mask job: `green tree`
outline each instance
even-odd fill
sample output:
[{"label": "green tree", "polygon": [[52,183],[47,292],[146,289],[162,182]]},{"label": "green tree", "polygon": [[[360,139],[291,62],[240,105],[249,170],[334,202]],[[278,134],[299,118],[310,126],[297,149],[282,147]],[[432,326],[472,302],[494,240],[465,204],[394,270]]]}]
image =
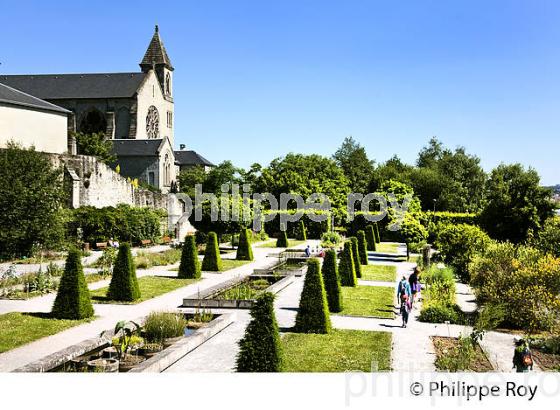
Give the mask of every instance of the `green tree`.
[{"label": "green tree", "polygon": [[5,149],[0,150],[0,217],[0,258],[6,258],[28,256],[32,254],[34,244],[40,244],[46,248],[57,248],[63,239],[64,231],[61,208],[64,198],[61,169],[55,168],[47,156],[34,150],[34,148],[24,149],[10,141]]},{"label": "green tree", "polygon": [[202,263],[202,271],[222,271],[222,263],[216,232],[209,232],[204,257]]},{"label": "green tree", "polygon": [[91,301],[89,291],[85,279],[81,262],[81,254],[77,249],[72,249],[68,252],[64,272],[61,278],[54,304],[52,310],[52,316],[58,319],[67,319],[76,320],[93,317],[94,311]]},{"label": "green tree", "polygon": [[411,247],[420,245],[427,240],[428,234],[427,230],[420,223],[420,222],[409,213],[406,213],[401,224],[400,235],[406,244],[407,250],[407,261],[410,257],[410,251]]},{"label": "green tree", "polygon": [[301,295],[299,308],[296,316],[295,331],[303,333],[321,333],[319,334],[329,333],[331,329],[331,325],[326,294],[321,273],[319,260],[315,258],[311,258],[308,262],[308,270],[305,276],[303,289]]},{"label": "green tree", "polygon": [[236,368],[238,372],[280,372],[282,364],[282,352],[278,327],[274,311],[274,295],[270,293],[266,292],[257,297],[257,298],[251,310],[251,320],[246,329],[244,337],[239,342],[240,349],[236,361]]},{"label": "green tree", "polygon": [[341,146],[333,155],[333,159],[336,163],[343,171],[349,182],[349,186],[352,192],[357,193],[366,193],[371,176],[374,170],[374,162],[369,160],[365,149],[351,137],[346,137]]},{"label": "green tree", "polygon": [[135,301],[140,299],[141,295],[137,279],[135,267],[129,243],[124,243],[120,245],[107,295],[108,300],[121,301]]},{"label": "green tree", "polygon": [[[367,245],[365,231],[361,230],[357,232],[358,250],[358,252],[360,260],[361,265],[368,265],[368,260]],[[360,276],[361,278],[361,273]]]},{"label": "green tree", "polygon": [[376,168],[371,178],[369,185],[369,192],[375,192],[379,191],[384,183],[390,180],[394,180],[405,184],[410,185],[409,174],[415,168],[410,165],[403,163],[399,157],[395,155],[387,161]]},{"label": "green tree", "polygon": [[359,248],[358,239],[355,237],[350,237],[349,239],[351,243],[352,249],[352,255],[354,263],[355,274],[356,278],[360,278],[362,277],[361,270],[361,265],[362,265],[359,252]]},{"label": "green tree", "polygon": [[250,234],[249,230],[245,228],[241,230],[239,237],[239,241],[237,249],[236,260],[242,260],[253,261],[253,253],[251,245]]},{"label": "green tree", "polygon": [[182,251],[180,264],[178,274],[178,278],[184,278],[197,279],[201,277],[201,269],[200,262],[198,258],[198,253],[195,239],[194,235],[187,235],[185,238]]},{"label": "green tree", "polygon": [[377,249],[376,245],[377,241],[376,238],[374,225],[369,224],[366,228],[366,231],[367,249],[375,252]]},{"label": "green tree", "polygon": [[178,178],[179,186],[180,190],[188,195],[194,200],[195,194],[195,187],[198,183],[204,187],[204,183],[208,176],[203,166],[194,166],[180,172]]},{"label": "green tree", "polygon": [[77,153],[80,155],[85,155],[94,156],[102,162],[108,164],[114,163],[117,159],[117,158],[113,151],[113,142],[104,135],[104,133],[93,133],[87,134],[78,132],[74,132],[70,134],[76,139],[77,149]]},{"label": "green tree", "polygon": [[540,178],[537,172],[532,168],[526,169],[520,164],[506,165],[502,164],[492,171],[487,186],[487,204],[480,216],[480,222],[482,227],[492,238],[503,241],[508,240],[514,243],[519,243],[525,241],[530,230],[536,230],[540,229],[545,220],[553,215],[554,206],[551,200],[551,190],[540,186]]},{"label": "green tree", "polygon": [[350,286],[354,287],[358,285],[357,284],[356,272],[353,254],[353,247],[351,241],[346,241],[340,256],[340,259],[338,268],[342,286]]},{"label": "green tree", "polygon": [[560,217],[553,217],[547,219],[544,224],[542,229],[536,232],[537,233],[532,232],[529,243],[533,246],[545,253],[548,253],[560,258]]},{"label": "green tree", "polygon": [[342,305],[343,305],[341,288],[339,275],[338,274],[338,270],[336,256],[336,252],[332,249],[326,251],[322,268],[323,279],[326,293],[329,310],[330,312],[335,313],[342,311]]}]

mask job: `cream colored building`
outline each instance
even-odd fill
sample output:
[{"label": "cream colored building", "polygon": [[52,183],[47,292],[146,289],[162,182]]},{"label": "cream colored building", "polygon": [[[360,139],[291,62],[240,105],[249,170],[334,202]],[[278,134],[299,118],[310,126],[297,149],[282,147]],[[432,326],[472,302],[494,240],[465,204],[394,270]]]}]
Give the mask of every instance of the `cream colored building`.
[{"label": "cream colored building", "polygon": [[9,141],[13,141],[26,148],[33,146],[39,151],[51,153],[63,153],[67,151],[67,123],[70,112],[60,107],[12,88],[0,82],[0,148],[5,148]]}]

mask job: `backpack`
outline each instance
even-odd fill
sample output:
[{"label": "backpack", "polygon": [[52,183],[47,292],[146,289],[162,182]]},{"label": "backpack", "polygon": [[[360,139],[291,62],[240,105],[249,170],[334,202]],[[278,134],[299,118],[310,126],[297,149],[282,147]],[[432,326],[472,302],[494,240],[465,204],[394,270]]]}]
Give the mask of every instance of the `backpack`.
[{"label": "backpack", "polygon": [[529,350],[527,349],[525,349],[522,354],[522,361],[523,365],[527,367],[531,367],[533,365],[533,361],[532,356]]}]

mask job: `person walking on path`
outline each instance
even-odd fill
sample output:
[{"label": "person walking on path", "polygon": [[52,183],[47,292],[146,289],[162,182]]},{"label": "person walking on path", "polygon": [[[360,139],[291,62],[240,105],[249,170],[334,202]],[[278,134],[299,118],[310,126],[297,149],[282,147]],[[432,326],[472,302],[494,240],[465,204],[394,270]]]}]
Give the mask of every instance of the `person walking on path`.
[{"label": "person walking on path", "polygon": [[416,267],[411,275],[410,275],[408,280],[411,291],[411,294],[410,305],[413,306],[416,299],[419,295],[421,289],[420,278],[420,271],[418,267]]},{"label": "person walking on path", "polygon": [[405,307],[408,307],[409,303],[410,303],[411,293],[410,285],[405,276],[403,276],[397,287],[397,303],[400,305],[399,312],[403,317],[403,327],[405,327],[405,316],[408,322],[408,309],[403,315],[403,298],[405,301]]},{"label": "person walking on path", "polygon": [[514,350],[513,363],[513,368],[515,368],[517,373],[524,373],[533,370],[533,360],[528,341],[518,337],[514,337],[514,342],[515,346]]}]

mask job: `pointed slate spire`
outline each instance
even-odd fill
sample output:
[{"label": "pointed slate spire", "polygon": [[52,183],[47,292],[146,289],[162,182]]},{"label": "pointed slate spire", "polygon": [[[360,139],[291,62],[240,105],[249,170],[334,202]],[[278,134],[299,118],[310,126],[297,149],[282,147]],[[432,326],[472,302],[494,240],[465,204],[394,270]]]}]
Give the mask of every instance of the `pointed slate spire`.
[{"label": "pointed slate spire", "polygon": [[141,69],[145,72],[156,67],[160,66],[164,66],[170,70],[174,70],[168,55],[159,35],[159,28],[156,24],[154,34],[152,38],[145,54],[140,64]]}]

